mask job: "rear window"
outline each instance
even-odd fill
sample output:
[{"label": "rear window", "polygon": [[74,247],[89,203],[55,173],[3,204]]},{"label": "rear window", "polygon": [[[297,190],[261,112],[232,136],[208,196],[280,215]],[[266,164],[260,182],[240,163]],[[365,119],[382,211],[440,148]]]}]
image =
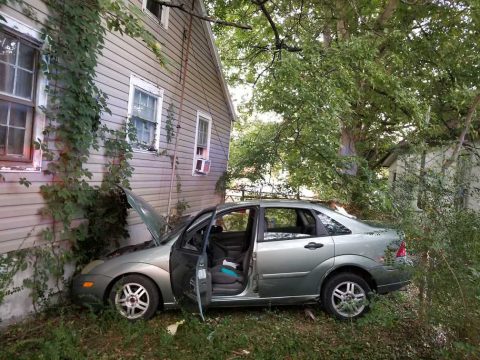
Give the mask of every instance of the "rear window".
[{"label": "rear window", "polygon": [[346,227],[335,220],[317,210],[315,211],[318,217],[327,230],[330,236],[334,236],[351,234],[351,230],[350,230]]}]

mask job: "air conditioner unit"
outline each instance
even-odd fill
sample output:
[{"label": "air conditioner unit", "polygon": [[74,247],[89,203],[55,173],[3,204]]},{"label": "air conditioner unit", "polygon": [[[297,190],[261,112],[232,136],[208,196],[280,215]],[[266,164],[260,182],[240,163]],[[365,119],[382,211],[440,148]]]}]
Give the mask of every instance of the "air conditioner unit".
[{"label": "air conditioner unit", "polygon": [[195,172],[201,174],[208,174],[210,170],[210,167],[211,161],[206,159],[197,159],[196,162]]}]

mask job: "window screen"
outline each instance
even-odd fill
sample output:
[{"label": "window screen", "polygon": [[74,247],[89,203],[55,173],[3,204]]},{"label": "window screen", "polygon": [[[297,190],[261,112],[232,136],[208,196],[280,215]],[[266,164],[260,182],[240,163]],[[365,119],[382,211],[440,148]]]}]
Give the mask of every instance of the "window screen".
[{"label": "window screen", "polygon": [[136,147],[148,150],[155,150],[155,137],[157,124],[156,119],[156,110],[157,98],[142,91],[136,88],[135,87],[132,112],[132,120],[137,132],[137,142]]},{"label": "window screen", "polygon": [[31,145],[31,135],[33,123],[34,101],[34,92],[36,61],[37,52],[35,48],[4,32],[0,31],[0,158],[6,160],[11,160],[28,161],[30,157]]},{"label": "window screen", "polygon": [[202,175],[206,175],[210,172],[211,166],[209,150],[210,134],[210,123],[211,119],[205,117],[197,113],[196,143],[195,148],[193,168],[193,174]]},{"label": "window screen", "polygon": [[198,130],[197,139],[197,146],[200,147],[206,148],[208,145],[208,137],[209,121],[205,119],[201,118],[199,118]]}]

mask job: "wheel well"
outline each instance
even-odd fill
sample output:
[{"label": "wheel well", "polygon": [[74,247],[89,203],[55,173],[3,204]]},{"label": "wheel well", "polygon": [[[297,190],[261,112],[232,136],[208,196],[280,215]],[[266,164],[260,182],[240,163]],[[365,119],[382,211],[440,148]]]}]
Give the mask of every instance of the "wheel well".
[{"label": "wheel well", "polygon": [[377,290],[377,285],[375,281],[369,272],[362,268],[355,266],[347,265],[338,268],[334,270],[330,273],[327,276],[323,281],[321,285],[321,291],[323,291],[324,286],[330,278],[338,274],[343,273],[352,273],[362,277],[367,282],[373,292]]},{"label": "wheel well", "polygon": [[107,305],[110,292],[117,281],[122,278],[131,275],[135,275],[143,277],[149,279],[154,285],[158,292],[159,296],[159,306],[158,304],[160,311],[163,307],[163,299],[161,290],[156,282],[150,277],[140,273],[131,272],[129,273],[125,273],[118,276],[111,281],[107,287],[103,297],[104,303]]}]

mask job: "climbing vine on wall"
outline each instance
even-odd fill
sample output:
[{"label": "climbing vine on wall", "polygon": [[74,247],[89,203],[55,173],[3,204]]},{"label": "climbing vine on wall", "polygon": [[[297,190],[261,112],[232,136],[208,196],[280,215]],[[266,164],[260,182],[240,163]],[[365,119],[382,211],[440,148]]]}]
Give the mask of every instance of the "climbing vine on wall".
[{"label": "climbing vine on wall", "polygon": [[174,120],[174,114],[175,116],[174,108],[174,104],[172,103],[171,102],[167,110],[167,117],[165,122],[166,136],[166,140],[168,144],[170,144],[175,135]]},{"label": "climbing vine on wall", "polygon": [[[34,306],[42,305],[52,294],[60,291],[65,280],[65,265],[73,261],[82,264],[97,256],[113,241],[128,235],[126,231],[126,202],[117,185],[128,187],[133,170],[129,162],[132,157],[132,149],[128,140],[133,141],[135,131],[126,125],[119,129],[111,129],[101,123],[101,114],[110,114],[107,104],[107,96],[95,83],[95,69],[104,44],[104,38],[108,29],[142,39],[156,56],[161,65],[165,64],[160,45],[150,33],[144,29],[136,8],[126,5],[122,0],[44,0],[50,12],[43,31],[44,46],[41,66],[47,80],[48,107],[42,109],[47,119],[43,140],[37,139],[34,143],[35,148],[42,150],[44,158],[48,163],[43,173],[51,176],[52,181],[40,188],[46,205],[41,214],[53,219],[53,225],[41,232],[42,244],[29,250],[25,257],[33,270],[33,275],[24,281],[24,286],[30,289]],[[104,152],[107,162],[104,175],[100,186],[91,186],[90,181],[97,181],[86,166],[92,152],[99,153]],[[22,185],[29,186],[28,180],[24,179]],[[0,5],[7,4],[7,0],[0,0]],[[22,5],[23,1],[12,1]]]}]

